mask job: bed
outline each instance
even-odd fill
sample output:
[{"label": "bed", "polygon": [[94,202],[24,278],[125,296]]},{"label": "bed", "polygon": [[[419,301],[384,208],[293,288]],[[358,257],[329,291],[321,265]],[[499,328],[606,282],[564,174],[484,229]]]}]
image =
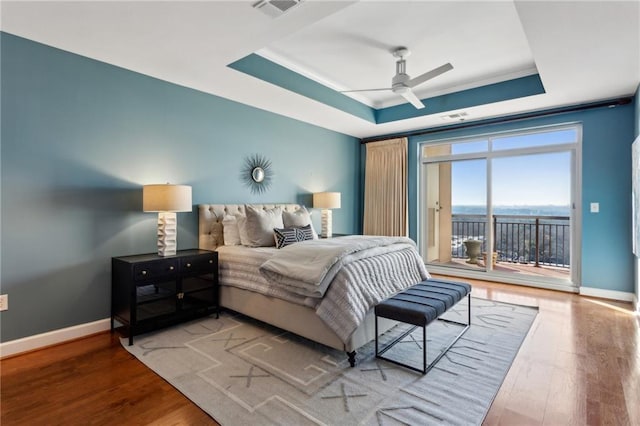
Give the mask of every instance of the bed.
[{"label": "bed", "polygon": [[[262,263],[277,253],[278,249],[269,247],[250,248],[241,246],[224,246],[222,220],[227,215],[245,215],[245,205],[235,204],[200,204],[199,209],[199,249],[218,250],[220,269],[220,303],[222,307],[245,315],[299,335],[315,342],[346,352],[351,366],[356,364],[356,350],[375,338],[374,312],[371,308],[364,314],[364,318],[348,336],[341,335],[328,325],[326,320],[317,313],[322,309],[304,301],[309,298],[301,297],[284,297],[255,290],[264,280],[257,271]],[[296,212],[302,207],[297,204],[251,204],[252,207],[265,210],[277,207],[287,212]],[[384,331],[395,324],[392,320],[379,323],[380,330]],[[406,287],[419,281],[425,277],[416,277],[415,282],[402,284]],[[235,264],[242,266],[243,270],[239,271]],[[420,274],[428,274],[425,269]]]}]

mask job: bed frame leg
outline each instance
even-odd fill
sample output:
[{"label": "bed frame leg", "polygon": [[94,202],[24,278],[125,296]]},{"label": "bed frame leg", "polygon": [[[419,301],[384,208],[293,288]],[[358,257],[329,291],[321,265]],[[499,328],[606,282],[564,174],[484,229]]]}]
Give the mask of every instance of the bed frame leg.
[{"label": "bed frame leg", "polygon": [[351,367],[355,367],[356,361],[356,351],[350,351],[352,352],[347,352],[349,363]]}]

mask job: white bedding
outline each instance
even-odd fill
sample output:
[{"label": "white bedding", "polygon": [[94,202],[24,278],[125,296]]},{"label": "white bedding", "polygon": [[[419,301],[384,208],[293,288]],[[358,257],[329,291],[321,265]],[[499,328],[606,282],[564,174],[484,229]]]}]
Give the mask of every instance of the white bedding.
[{"label": "white bedding", "polygon": [[[386,242],[387,246],[379,247],[369,247],[369,243],[373,243],[375,238],[366,243],[355,245],[355,249],[368,247],[358,252],[352,248],[342,249],[341,261],[332,261],[331,253],[336,254],[331,248],[323,255],[316,256],[318,260],[325,259],[320,268],[323,272],[310,272],[316,282],[324,280],[327,276],[331,275],[324,298],[306,297],[291,291],[291,286],[278,285],[277,282],[269,282],[260,274],[261,266],[270,262],[285,249],[265,248],[252,248],[240,246],[223,246],[218,248],[220,284],[254,291],[267,296],[275,297],[312,308],[327,326],[345,343],[363,320],[370,309],[382,300],[408,287],[429,277],[423,261],[411,240],[395,239]],[[300,263],[301,256],[297,250],[313,252],[311,248],[307,249],[304,241],[291,245],[286,256],[292,255]],[[319,263],[313,258],[306,257],[302,270],[312,271],[312,265]],[[342,246],[353,238],[341,237],[334,240],[344,240],[333,245]],[[327,271],[339,262],[341,266],[329,275]],[[352,255],[351,259],[345,263],[344,258]]]},{"label": "white bedding", "polygon": [[273,256],[279,250],[273,247],[218,246],[217,250],[219,258],[219,284],[225,286],[230,286],[252,291],[263,294],[267,296],[276,297],[298,304],[305,306],[314,307],[319,301],[282,290],[275,286],[270,285],[260,273],[259,269],[262,264]]}]

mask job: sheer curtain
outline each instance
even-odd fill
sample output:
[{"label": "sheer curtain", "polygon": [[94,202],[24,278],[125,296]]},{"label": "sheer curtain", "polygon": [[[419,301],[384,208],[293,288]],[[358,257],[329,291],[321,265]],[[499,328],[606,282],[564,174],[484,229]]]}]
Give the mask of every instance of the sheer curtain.
[{"label": "sheer curtain", "polygon": [[367,235],[407,236],[407,138],[400,138],[366,144],[365,188],[364,193],[364,210],[363,233]]}]

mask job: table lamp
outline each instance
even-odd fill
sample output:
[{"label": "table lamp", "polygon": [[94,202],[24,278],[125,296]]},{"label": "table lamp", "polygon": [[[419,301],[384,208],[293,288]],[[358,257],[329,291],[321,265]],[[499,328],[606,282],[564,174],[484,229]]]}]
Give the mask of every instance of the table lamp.
[{"label": "table lamp", "polygon": [[157,233],[158,237],[158,256],[164,256],[176,255],[177,247],[177,223],[176,212],[192,212],[192,187],[184,185],[160,184],[143,185],[143,212],[158,212],[158,229]]},{"label": "table lamp", "polygon": [[332,235],[332,213],[331,209],[341,208],[341,194],[338,192],[321,192],[313,194],[313,207],[322,209],[321,212],[321,236],[324,238],[330,238]]}]

